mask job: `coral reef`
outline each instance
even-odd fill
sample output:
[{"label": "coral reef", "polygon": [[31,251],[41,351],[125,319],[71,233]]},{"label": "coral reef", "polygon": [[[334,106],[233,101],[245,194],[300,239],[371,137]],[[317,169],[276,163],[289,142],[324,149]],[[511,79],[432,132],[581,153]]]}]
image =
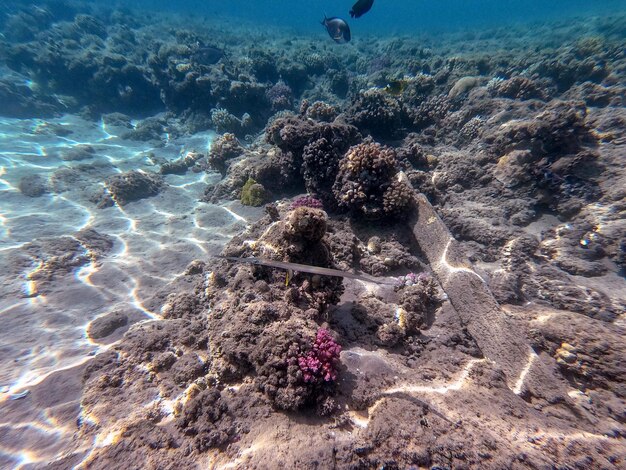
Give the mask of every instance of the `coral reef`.
[{"label": "coral reef", "polygon": [[400,101],[394,97],[387,94],[383,91],[378,89],[369,89],[357,95],[351,104],[347,112],[347,116],[348,122],[376,138],[380,138],[387,139],[397,137],[403,126],[405,118],[405,111]]},{"label": "coral reef", "polygon": [[533,188],[538,202],[554,208],[568,217],[577,212],[583,203],[598,198],[598,192],[593,176],[600,171],[595,153],[592,149],[595,143],[595,137],[591,135],[585,121],[585,108],[572,103],[556,102],[532,120],[521,120],[500,129],[485,139],[493,144],[493,151],[500,155],[494,174],[497,179],[509,187],[525,183]]},{"label": "coral reef", "polygon": [[434,313],[441,303],[439,296],[437,285],[432,276],[426,273],[421,273],[417,275],[411,273],[405,276],[400,287],[401,291],[400,300],[401,309],[399,309],[396,317],[398,325],[406,334],[414,334],[420,331],[420,328],[431,326]]},{"label": "coral reef", "polygon": [[[231,381],[254,370],[256,387],[271,399],[274,406],[281,409],[294,409],[328,398],[331,390],[314,381],[306,380],[299,364],[300,358],[314,356],[316,333],[319,329],[315,320],[333,304],[337,302],[343,289],[341,279],[298,273],[277,272],[262,266],[249,268],[242,265],[230,267],[226,265],[213,275],[209,283],[208,291],[214,314],[210,322],[223,330],[226,334],[211,336],[221,352],[212,366],[222,380]],[[301,206],[283,214],[280,220],[268,227],[266,221],[261,221],[252,227],[249,236],[256,236],[258,241],[252,245],[242,244],[240,237],[235,237],[224,253],[240,256],[266,254],[276,259],[319,266],[333,266],[324,236],[327,228],[327,216],[322,210]],[[318,348],[326,371],[334,376],[339,350],[336,344],[321,334]],[[249,300],[244,302],[225,294],[224,283],[250,284],[250,290],[237,290],[236,297],[243,295]],[[252,335],[251,341],[239,341],[242,335]],[[228,273],[234,270],[238,273],[233,277]]]},{"label": "coral reef", "polygon": [[322,384],[325,382],[331,382],[337,380],[337,369],[341,350],[341,346],[337,344],[327,330],[321,328],[317,333],[315,340],[310,350],[304,355],[298,357],[298,364],[303,376],[304,383]]},{"label": "coral reef", "polygon": [[404,182],[394,179],[398,170],[396,155],[393,149],[374,143],[364,143],[350,148],[339,164],[339,171],[333,187],[333,192],[339,206],[358,213],[369,219],[376,219],[386,216],[401,215],[406,208],[409,201],[410,193]]},{"label": "coral reef", "polygon": [[303,196],[294,200],[291,204],[290,208],[295,209],[299,207],[309,207],[318,209],[322,209],[323,205],[321,201],[313,197],[309,196]]},{"label": "coral reef", "polygon": [[281,171],[292,181],[298,181],[301,175],[307,191],[319,198],[323,203],[333,207],[334,203],[330,190],[334,182],[337,169],[338,161],[351,144],[355,143],[360,139],[360,135],[355,127],[341,122],[326,123],[322,122],[315,122],[299,117],[287,117],[277,119],[266,128],[266,138],[268,142],[277,146],[281,151],[280,159]]},{"label": "coral reef", "polygon": [[266,96],[270,103],[273,111],[279,111],[293,108],[293,93],[290,87],[282,81],[279,81],[266,92]]},{"label": "coral reef", "polygon": [[138,171],[132,171],[112,176],[105,181],[106,193],[104,194],[100,205],[105,205],[110,204],[108,201],[114,202],[121,206],[140,199],[157,195],[163,189],[165,184],[161,177],[156,174]]},{"label": "coral reef", "polygon": [[226,133],[220,136],[219,136],[212,142],[208,157],[208,166],[225,175],[228,164],[228,161],[241,155],[245,150],[233,133]]},{"label": "coral reef", "polygon": [[[0,263],[20,287],[5,295],[8,331],[23,320],[22,309],[47,313],[43,334],[53,334],[77,297],[93,290],[114,307],[83,330],[88,340],[106,346],[84,365],[42,374],[21,399],[5,400],[2,467],[48,462],[47,454],[23,450],[34,432],[72,441],[50,465],[57,467],[261,468],[269,462],[293,468],[622,468],[624,464],[624,272],[626,268],[624,134],[625,73],[623,14],[453,32],[361,37],[347,48],[306,35],[241,25],[221,15],[198,18],[53,0],[33,6],[10,1],[0,5],[0,113],[13,123],[35,140],[40,151],[23,150],[17,138],[3,155],[2,182],[8,197],[36,208],[28,217],[3,214],[3,231],[21,234],[16,257]],[[137,274],[123,263],[103,263],[132,216],[155,210],[166,212],[168,225],[131,234],[178,258],[183,254],[169,230],[186,217],[195,223],[189,237],[202,258],[178,268],[168,283],[148,270]],[[111,219],[93,229],[31,240],[26,226],[55,204],[72,203],[71,215],[90,202],[102,207],[133,204],[100,212]],[[72,277],[80,286],[57,305],[51,295]],[[107,152],[120,136],[133,158],[116,160]],[[207,216],[223,220],[228,231],[205,232]],[[178,188],[186,194],[211,204],[185,205]],[[87,129],[73,127],[74,114],[93,121]],[[207,155],[187,149],[204,149],[214,130],[218,133]],[[27,173],[13,163],[34,163]],[[83,144],[85,135],[97,135],[92,144]],[[64,432],[49,433],[51,422]],[[151,298],[141,296],[155,284]]]},{"label": "coral reef", "polygon": [[258,206],[262,205],[267,198],[266,191],[264,187],[253,179],[249,178],[243,186],[241,190],[241,203],[245,205],[252,206]]}]

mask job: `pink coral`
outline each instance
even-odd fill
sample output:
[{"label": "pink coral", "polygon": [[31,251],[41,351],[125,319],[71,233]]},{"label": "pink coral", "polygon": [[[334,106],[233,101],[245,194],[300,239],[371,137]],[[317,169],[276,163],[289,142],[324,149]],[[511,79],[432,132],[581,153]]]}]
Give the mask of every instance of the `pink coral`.
[{"label": "pink coral", "polygon": [[291,209],[295,209],[299,207],[307,207],[319,209],[323,209],[323,205],[321,201],[311,196],[302,196],[293,201],[291,205]]},{"label": "pink coral", "polygon": [[298,361],[299,367],[303,374],[304,381],[308,383],[317,383],[330,382],[336,380],[337,376],[337,367],[341,350],[341,346],[334,340],[326,329],[319,329],[316,336],[312,349],[306,355],[299,357]]}]

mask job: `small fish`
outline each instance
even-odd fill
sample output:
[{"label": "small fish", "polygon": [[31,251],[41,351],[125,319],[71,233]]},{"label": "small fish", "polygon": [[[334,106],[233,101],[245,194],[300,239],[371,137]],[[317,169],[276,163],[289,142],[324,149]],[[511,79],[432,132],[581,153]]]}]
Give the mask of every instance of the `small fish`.
[{"label": "small fish", "polygon": [[192,55],[192,60],[196,63],[204,65],[212,65],[217,63],[221,59],[225,56],[225,51],[216,47],[210,46],[199,45]]},{"label": "small fish", "polygon": [[374,0],[358,0],[353,6],[349,13],[352,18],[358,18],[369,11],[372,7]]},{"label": "small fish", "polygon": [[406,88],[408,84],[407,80],[400,79],[402,80],[392,80],[382,89],[387,93],[396,96],[401,95]]},{"label": "small fish", "polygon": [[340,18],[336,17],[328,18],[327,19],[326,15],[321,23],[326,29],[330,37],[337,43],[348,43],[351,39],[351,34],[350,29],[346,21]]}]

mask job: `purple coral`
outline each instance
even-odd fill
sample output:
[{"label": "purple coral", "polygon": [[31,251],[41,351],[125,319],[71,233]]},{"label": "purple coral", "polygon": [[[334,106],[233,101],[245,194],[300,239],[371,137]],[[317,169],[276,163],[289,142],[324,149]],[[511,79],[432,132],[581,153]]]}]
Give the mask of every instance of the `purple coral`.
[{"label": "purple coral", "polygon": [[301,207],[306,207],[318,209],[323,209],[323,205],[321,201],[311,196],[303,196],[299,197],[293,201],[290,207],[292,210]]},{"label": "purple coral", "polygon": [[326,329],[319,329],[316,336],[312,349],[305,355],[298,358],[298,363],[305,382],[319,384],[336,380],[337,376],[337,367],[341,350],[341,346],[334,340]]},{"label": "purple coral", "polygon": [[418,274],[411,272],[403,276],[399,276],[396,280],[395,287],[399,288],[404,287],[412,286],[420,284],[424,286],[429,285],[432,281],[432,276],[426,272],[422,272]]},{"label": "purple coral", "polygon": [[293,93],[291,88],[283,81],[278,81],[274,86],[267,90],[266,95],[274,111],[278,111],[287,109],[291,109],[293,105]]},{"label": "purple coral", "polygon": [[400,276],[397,278],[395,286],[399,288],[416,284],[417,282],[418,275],[415,273],[411,272],[403,276]]}]

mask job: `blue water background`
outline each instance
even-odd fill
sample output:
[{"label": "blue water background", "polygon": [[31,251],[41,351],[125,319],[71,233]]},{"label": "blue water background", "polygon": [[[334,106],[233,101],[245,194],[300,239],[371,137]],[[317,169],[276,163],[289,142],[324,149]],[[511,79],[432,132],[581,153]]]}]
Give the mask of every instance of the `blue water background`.
[{"label": "blue water background", "polygon": [[191,0],[183,1],[161,0],[115,0],[112,4],[126,5],[142,9],[190,13],[195,16],[220,17],[235,17],[244,22],[258,25],[285,26],[296,32],[304,33],[319,32],[319,23],[324,14],[342,17],[349,21],[354,35],[388,35],[504,26],[519,23],[529,23],[547,20],[565,20],[572,17],[614,14],[626,12],[626,0],[426,0],[375,0],[372,11],[358,19],[350,19],[348,12],[355,0]]}]

